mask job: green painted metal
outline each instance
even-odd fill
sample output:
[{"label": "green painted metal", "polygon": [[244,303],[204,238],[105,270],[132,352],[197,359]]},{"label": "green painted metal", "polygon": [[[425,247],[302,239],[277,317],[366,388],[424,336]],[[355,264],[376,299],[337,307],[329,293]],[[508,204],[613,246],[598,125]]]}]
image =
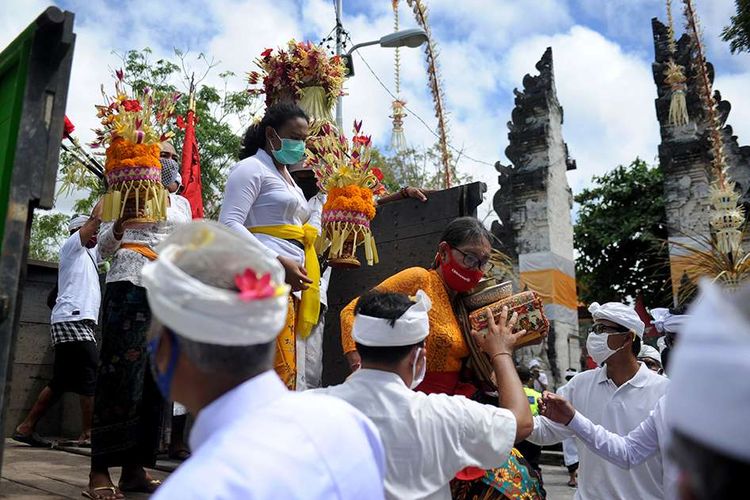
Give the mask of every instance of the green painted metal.
[{"label": "green painted metal", "polygon": [[28,66],[34,34],[38,26],[32,24],[13,41],[0,55],[0,253],[2,249],[2,237],[7,214],[16,146],[21,118],[23,101],[28,71]]}]

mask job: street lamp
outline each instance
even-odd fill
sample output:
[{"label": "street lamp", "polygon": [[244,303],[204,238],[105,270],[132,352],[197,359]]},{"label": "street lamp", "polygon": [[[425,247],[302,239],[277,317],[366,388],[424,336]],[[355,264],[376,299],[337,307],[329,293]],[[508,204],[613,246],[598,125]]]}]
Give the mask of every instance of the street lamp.
[{"label": "street lamp", "polygon": [[[366,46],[379,45],[385,48],[397,48],[401,47],[416,48],[428,41],[427,33],[423,29],[413,28],[390,33],[376,40],[355,44],[346,54],[341,56],[347,68],[347,77],[354,76],[354,69],[352,55],[355,50]],[[342,97],[338,96],[336,111],[336,120],[338,128],[341,129],[343,124],[343,112]]]}]

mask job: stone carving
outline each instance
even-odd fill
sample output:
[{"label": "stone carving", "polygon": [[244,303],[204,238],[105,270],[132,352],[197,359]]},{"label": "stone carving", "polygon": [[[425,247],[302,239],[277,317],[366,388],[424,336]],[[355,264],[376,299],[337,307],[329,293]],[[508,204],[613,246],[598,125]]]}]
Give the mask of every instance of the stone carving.
[{"label": "stone carving", "polygon": [[[655,59],[652,67],[654,80],[657,87],[656,112],[660,127],[662,141],[659,147],[660,167],[664,173],[664,186],[667,220],[671,237],[709,235],[708,215],[709,207],[708,195],[710,154],[710,147],[706,130],[706,118],[699,96],[696,70],[691,62],[694,47],[690,38],[686,33],[677,41],[676,62],[686,68],[688,88],[686,95],[689,123],[683,126],[671,126],[668,122],[670,87],[665,81],[664,70],[670,55],[668,48],[668,28],[654,17],[652,24],[655,52]],[[721,98],[720,92],[715,91],[723,127],[722,131],[730,176],[736,183],[736,189],[742,194],[742,203],[750,209],[750,146],[739,146],[737,138],[726,121],[731,110],[731,104]],[[709,76],[713,83],[714,67],[708,62]]]},{"label": "stone carving", "polygon": [[[522,79],[523,90],[514,89],[515,104],[508,126],[509,145],[504,152],[513,165],[507,166],[497,162],[499,188],[493,199],[493,204],[500,221],[493,224],[492,231],[500,242],[502,250],[515,259],[528,254],[547,253],[573,262],[573,230],[571,221],[572,193],[566,179],[566,172],[576,167],[575,160],[569,158],[567,145],[562,139],[563,110],[556,95],[552,51],[549,47],[536,65],[539,75],[527,75]],[[575,310],[564,318],[556,312],[563,308],[555,305],[545,307],[552,323],[551,334],[544,345],[523,349],[518,356],[522,362],[538,356],[548,361],[551,373],[559,383],[561,373],[570,366],[579,368],[580,347],[577,336],[578,329]]]}]

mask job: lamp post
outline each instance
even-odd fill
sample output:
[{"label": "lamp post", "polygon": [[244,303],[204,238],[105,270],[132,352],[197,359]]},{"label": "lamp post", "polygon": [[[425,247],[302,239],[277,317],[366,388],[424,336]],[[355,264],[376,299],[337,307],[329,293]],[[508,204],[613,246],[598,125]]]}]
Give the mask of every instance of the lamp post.
[{"label": "lamp post", "polygon": [[[345,60],[348,71],[347,77],[354,75],[353,66],[352,55],[354,51],[366,46],[379,45],[385,48],[396,48],[401,47],[416,48],[428,41],[427,33],[421,29],[414,28],[398,31],[384,36],[377,40],[370,41],[356,44],[343,56]],[[337,0],[337,40],[336,51],[337,55],[342,55],[341,38],[340,33],[343,29],[340,20],[340,4],[341,0]],[[337,126],[341,131],[343,124],[343,108],[342,95],[337,98],[336,113],[336,120]]]}]

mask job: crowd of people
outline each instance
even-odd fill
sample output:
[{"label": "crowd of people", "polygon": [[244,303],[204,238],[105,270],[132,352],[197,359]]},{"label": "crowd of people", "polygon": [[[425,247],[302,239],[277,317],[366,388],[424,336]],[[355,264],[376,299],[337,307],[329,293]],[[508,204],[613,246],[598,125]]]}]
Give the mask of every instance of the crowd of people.
[{"label": "crowd of people", "polygon": [[[182,196],[174,146],[162,144],[162,182],[170,193],[166,220],[146,223],[130,209],[114,222],[102,223],[100,204],[89,217],[73,217],[60,256],[60,269],[51,329],[55,355],[54,376],[14,435],[18,441],[36,444],[35,424],[63,391],[79,393],[83,418],[81,440],[92,442],[91,470],[84,496],[97,500],[123,498],[130,492],[154,493],[156,498],[531,499],[545,498],[539,456],[542,446],[563,442],[564,458],[577,499],[732,498],[750,465],[750,443],[743,419],[750,396],[750,288],[731,294],[707,283],[689,312],[653,309],[654,325],[664,335],[666,352],[644,344],[644,323],[630,304],[590,304],[593,326],[585,345],[597,368],[580,372],[570,368],[557,392],[537,361],[517,367],[518,316],[505,308],[495,322],[491,313],[486,335],[471,331],[461,299],[491,268],[491,236],[479,220],[463,216],[449,223],[437,244],[433,265],[401,270],[346,306],[338,318],[327,317],[327,287],[332,274],[315,250],[325,198],[303,156],[310,123],[304,111],[292,104],[275,104],[246,132],[239,160],[228,177],[219,221],[191,221],[190,205]],[[146,470],[154,465],[167,401],[175,402],[174,415],[194,417],[188,448],[173,431],[173,441],[187,459],[162,485]],[[323,327],[326,321],[341,321],[341,343],[352,374],[340,385],[321,388]],[[379,204],[410,197],[426,203],[429,192],[407,187],[378,200]],[[100,259],[111,260],[102,300],[97,270]],[[483,376],[472,369],[480,356],[493,372]],[[101,348],[95,344],[101,304]],[[113,483],[110,469],[122,467],[118,484]],[[479,347],[470,351],[467,337]]]}]

